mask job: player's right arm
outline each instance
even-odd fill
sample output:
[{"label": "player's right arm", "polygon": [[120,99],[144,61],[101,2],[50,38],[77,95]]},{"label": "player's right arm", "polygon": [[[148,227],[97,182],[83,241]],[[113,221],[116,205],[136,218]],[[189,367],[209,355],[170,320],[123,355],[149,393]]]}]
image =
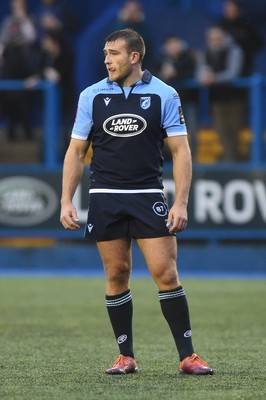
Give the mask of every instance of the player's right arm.
[{"label": "player's right arm", "polygon": [[72,138],[68,149],[66,153],[64,162],[63,171],[62,188],[61,207],[61,211],[60,220],[65,229],[78,230],[80,227],[78,223],[78,216],[76,210],[73,205],[72,202],[73,197],[83,175],[84,167],[84,162],[88,149],[90,145],[90,141],[85,140],[81,140]]}]

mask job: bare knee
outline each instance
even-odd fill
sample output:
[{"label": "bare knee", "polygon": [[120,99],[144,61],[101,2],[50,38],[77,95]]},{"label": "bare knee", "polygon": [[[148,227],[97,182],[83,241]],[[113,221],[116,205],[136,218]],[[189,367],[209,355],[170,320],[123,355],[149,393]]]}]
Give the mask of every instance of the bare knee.
[{"label": "bare knee", "polygon": [[180,286],[180,282],[178,276],[176,265],[172,265],[174,266],[169,266],[158,268],[157,268],[155,272],[152,272],[152,274],[153,278],[157,285],[160,291],[161,290],[169,290],[174,289],[178,286]]},{"label": "bare knee", "polygon": [[107,295],[115,295],[123,292],[128,289],[128,285],[131,269],[132,262],[131,249],[131,243],[130,239],[126,237],[126,238],[117,239],[117,240],[97,242],[97,244],[103,263],[106,276],[107,284]]},{"label": "bare knee", "polygon": [[125,261],[123,262],[116,261],[114,262],[110,262],[104,265],[107,283],[107,292],[109,295],[113,295],[121,293],[126,290],[128,289],[128,285],[131,271],[131,264]]},{"label": "bare knee", "polygon": [[160,290],[170,290],[175,288],[180,285],[178,277],[176,261],[177,257],[177,245],[175,237],[164,236],[166,237],[162,237],[150,239],[139,239],[138,242],[140,248],[145,258],[146,262],[151,274],[159,289]]}]

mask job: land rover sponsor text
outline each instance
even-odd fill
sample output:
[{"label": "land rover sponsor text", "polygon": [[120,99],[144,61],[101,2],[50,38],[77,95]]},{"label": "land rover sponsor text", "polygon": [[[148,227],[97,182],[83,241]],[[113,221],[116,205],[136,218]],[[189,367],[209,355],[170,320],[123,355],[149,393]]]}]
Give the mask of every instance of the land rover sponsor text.
[{"label": "land rover sponsor text", "polygon": [[147,128],[147,124],[146,120],[142,117],[138,115],[134,114],[118,114],[107,118],[103,125],[103,128],[105,132],[113,136],[120,137],[129,137],[138,135],[143,132]]}]

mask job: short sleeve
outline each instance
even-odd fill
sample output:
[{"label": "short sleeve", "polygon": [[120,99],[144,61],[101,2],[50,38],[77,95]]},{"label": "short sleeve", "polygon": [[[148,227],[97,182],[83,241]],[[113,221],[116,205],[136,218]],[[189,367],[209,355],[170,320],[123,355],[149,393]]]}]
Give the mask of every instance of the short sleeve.
[{"label": "short sleeve", "polygon": [[76,116],[72,132],[71,137],[76,139],[87,140],[89,139],[90,134],[93,123],[92,116],[92,108],[90,98],[88,93],[89,92],[85,90],[85,91],[81,93],[79,99],[77,109]]},{"label": "short sleeve", "polygon": [[169,87],[169,93],[166,100],[164,104],[163,115],[163,128],[165,129],[167,136],[172,136],[187,135],[187,130],[181,104],[180,98],[177,92],[173,88]]}]

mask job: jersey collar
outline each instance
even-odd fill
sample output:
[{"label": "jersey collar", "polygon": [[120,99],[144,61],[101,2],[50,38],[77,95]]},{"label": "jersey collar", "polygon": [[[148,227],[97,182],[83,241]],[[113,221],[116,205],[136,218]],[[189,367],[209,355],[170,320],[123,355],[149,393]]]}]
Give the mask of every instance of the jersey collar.
[{"label": "jersey collar", "polygon": [[143,83],[149,84],[152,78],[152,75],[146,68],[143,73],[142,80]]}]

